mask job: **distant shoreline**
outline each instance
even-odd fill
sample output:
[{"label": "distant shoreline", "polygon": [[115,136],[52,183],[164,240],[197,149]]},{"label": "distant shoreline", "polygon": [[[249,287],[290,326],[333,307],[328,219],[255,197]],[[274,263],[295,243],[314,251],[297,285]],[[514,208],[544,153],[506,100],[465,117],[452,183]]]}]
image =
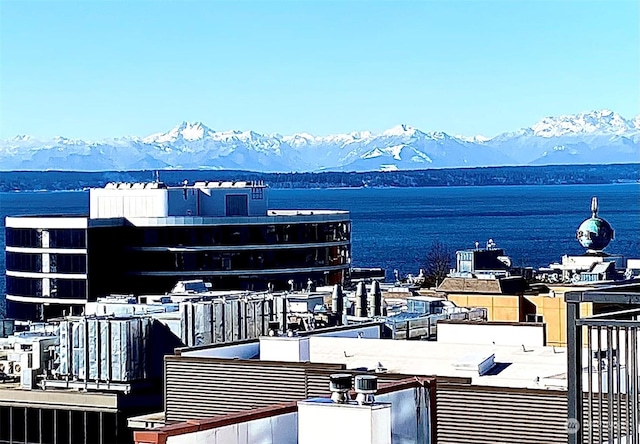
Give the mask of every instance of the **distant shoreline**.
[{"label": "distant shoreline", "polygon": [[[265,173],[231,170],[159,170],[160,180],[172,186],[181,185],[186,178],[191,183],[197,181],[232,181],[237,180],[262,181],[275,189],[346,189],[369,188],[411,188],[457,186],[461,187],[478,186],[557,185],[640,183],[640,163],[627,164],[587,165],[518,166],[498,167],[458,168],[397,171],[293,173]],[[93,187],[101,187],[110,182],[147,182],[155,180],[155,171],[151,170],[136,171],[113,171],[93,172],[71,171],[0,171],[0,192],[45,191],[81,191]]]}]

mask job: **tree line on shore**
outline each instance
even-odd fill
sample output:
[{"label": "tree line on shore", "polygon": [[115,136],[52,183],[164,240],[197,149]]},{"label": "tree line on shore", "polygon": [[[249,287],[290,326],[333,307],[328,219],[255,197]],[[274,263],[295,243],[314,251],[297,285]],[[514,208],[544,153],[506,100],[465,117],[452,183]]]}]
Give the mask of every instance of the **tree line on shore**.
[{"label": "tree line on shore", "polygon": [[[455,168],[400,171],[284,173],[267,173],[231,170],[160,170],[157,175],[161,181],[171,186],[181,185],[185,179],[192,183],[196,181],[231,181],[235,180],[252,181],[262,181],[273,188],[303,188],[370,187],[423,187],[521,185],[596,184],[604,184],[626,182],[640,182],[640,164],[611,164],[607,165],[574,165]],[[93,172],[65,171],[0,171],[0,191],[73,190],[103,186],[109,182],[142,182],[155,181],[156,171],[115,171]]]}]

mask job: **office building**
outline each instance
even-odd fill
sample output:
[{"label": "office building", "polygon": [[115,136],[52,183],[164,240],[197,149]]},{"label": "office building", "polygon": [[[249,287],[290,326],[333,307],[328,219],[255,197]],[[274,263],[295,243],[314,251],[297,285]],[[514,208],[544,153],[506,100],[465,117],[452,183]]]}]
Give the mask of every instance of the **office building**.
[{"label": "office building", "polygon": [[85,303],[110,294],[154,294],[168,292],[178,280],[201,279],[212,289],[241,289],[248,290],[301,288],[310,281],[317,285],[342,284],[347,277],[350,261],[350,216],[348,211],[314,210],[270,210],[268,204],[268,187],[259,182],[199,182],[173,187],[155,183],[113,183],[89,191],[89,214],[84,216],[50,215],[6,218],[7,316],[19,319],[47,319],[53,316],[81,313]]}]

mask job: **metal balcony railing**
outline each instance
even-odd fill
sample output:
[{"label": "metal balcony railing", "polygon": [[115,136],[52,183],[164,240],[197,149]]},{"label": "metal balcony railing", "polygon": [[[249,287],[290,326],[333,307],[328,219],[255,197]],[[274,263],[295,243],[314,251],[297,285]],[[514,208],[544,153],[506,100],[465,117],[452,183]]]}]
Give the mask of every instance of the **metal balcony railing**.
[{"label": "metal balcony railing", "polygon": [[[639,349],[638,334],[640,324],[640,284],[613,287],[581,292],[570,292],[566,294],[567,310],[568,400],[567,434],[569,444],[640,444],[640,400]],[[581,303],[591,303],[609,312],[580,318]]]}]

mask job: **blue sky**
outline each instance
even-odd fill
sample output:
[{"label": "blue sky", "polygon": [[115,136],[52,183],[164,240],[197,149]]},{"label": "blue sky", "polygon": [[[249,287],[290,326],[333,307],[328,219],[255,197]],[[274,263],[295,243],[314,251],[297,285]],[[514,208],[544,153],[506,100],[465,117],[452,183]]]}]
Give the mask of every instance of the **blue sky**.
[{"label": "blue sky", "polygon": [[47,137],[56,135],[92,139],[166,131],[183,120],[201,121],[216,130],[242,129],[287,134],[304,131],[319,134],[366,130],[380,131],[400,123],[455,134],[490,136],[532,124],[544,116],[610,108],[628,118],[639,113],[640,54],[639,9],[637,0],[479,1],[293,1],[86,1],[78,2],[3,0],[0,6],[0,139],[24,134]]}]

